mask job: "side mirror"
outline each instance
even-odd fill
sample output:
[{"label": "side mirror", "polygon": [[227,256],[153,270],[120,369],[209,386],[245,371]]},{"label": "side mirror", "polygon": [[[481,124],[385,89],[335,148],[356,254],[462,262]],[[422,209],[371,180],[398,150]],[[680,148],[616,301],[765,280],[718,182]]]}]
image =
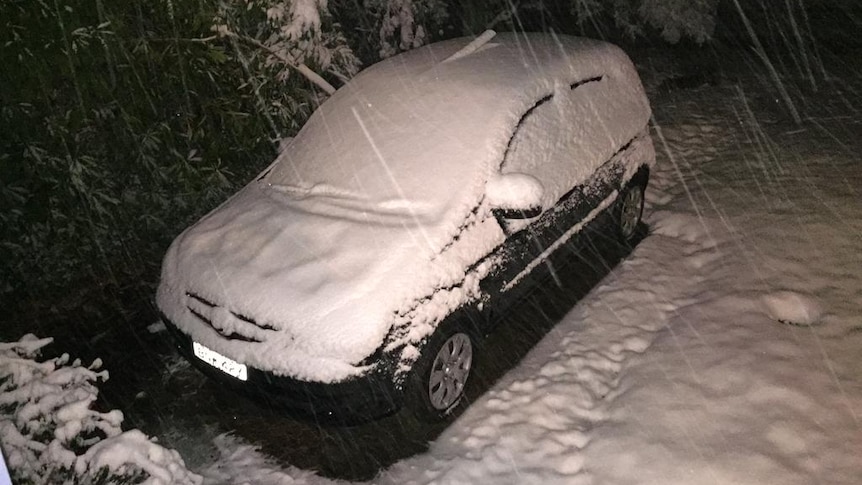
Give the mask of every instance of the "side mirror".
[{"label": "side mirror", "polygon": [[526,219],[538,216],[542,213],[541,201],[544,189],[540,181],[531,175],[520,173],[498,173],[487,182],[486,189],[486,198],[496,217],[506,219]]}]

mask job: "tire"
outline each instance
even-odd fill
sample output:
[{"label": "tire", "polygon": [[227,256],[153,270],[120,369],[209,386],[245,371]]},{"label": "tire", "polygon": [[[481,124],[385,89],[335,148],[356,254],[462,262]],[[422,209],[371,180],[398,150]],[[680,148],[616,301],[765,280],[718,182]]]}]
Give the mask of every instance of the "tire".
[{"label": "tire", "polygon": [[644,203],[645,183],[637,176],[622,190],[614,211],[614,225],[619,239],[623,242],[628,242],[633,239],[636,234],[642,218]]},{"label": "tire", "polygon": [[432,422],[450,419],[455,416],[465,403],[465,390],[473,370],[478,346],[476,335],[457,320],[443,322],[426,343],[409,379],[406,400],[407,407],[421,420]]}]

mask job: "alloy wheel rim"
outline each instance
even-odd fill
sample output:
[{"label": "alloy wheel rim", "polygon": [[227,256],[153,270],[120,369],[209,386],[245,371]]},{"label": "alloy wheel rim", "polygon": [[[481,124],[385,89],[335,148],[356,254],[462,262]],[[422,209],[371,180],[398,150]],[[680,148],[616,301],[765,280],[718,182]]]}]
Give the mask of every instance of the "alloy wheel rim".
[{"label": "alloy wheel rim", "polygon": [[633,188],[626,193],[623,203],[621,214],[620,228],[622,233],[625,237],[630,237],[634,232],[639,220],[643,196],[641,191],[637,188]]},{"label": "alloy wheel rim", "polygon": [[444,411],[454,406],[460,399],[471,370],[473,351],[470,338],[465,333],[456,333],[448,338],[438,352],[433,361],[428,383],[428,395],[431,406],[440,411]]}]

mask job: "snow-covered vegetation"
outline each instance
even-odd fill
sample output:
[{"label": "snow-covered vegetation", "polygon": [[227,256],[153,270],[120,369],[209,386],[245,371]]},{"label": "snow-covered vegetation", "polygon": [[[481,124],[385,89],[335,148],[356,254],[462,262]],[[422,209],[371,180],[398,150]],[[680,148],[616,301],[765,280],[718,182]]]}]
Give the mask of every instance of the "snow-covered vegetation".
[{"label": "snow-covered vegetation", "polygon": [[615,0],[611,1],[595,0],[580,0],[570,2],[580,22],[602,22],[606,16],[612,18],[616,26],[622,29],[631,36],[643,35],[646,29],[657,29],[665,40],[676,43],[683,38],[691,38],[698,42],[703,42],[712,37],[715,25],[715,18],[718,0]]},{"label": "snow-covered vegetation", "polygon": [[108,370],[102,370],[98,359],[86,367],[78,359],[71,361],[68,354],[45,360],[39,360],[41,350],[52,342],[51,338],[39,339],[29,333],[16,342],[0,342],[0,449],[5,456],[14,484],[102,484],[143,483],[149,485],[193,485],[201,483],[201,478],[187,470],[180,455],[175,451],[164,448],[138,430],[122,431],[123,413],[117,409],[103,412],[94,409],[98,394],[97,382],[108,379]]}]

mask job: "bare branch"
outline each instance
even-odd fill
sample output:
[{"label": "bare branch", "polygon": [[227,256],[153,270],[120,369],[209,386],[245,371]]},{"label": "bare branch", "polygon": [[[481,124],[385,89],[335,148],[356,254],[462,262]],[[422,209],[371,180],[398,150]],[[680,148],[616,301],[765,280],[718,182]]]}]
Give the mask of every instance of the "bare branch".
[{"label": "bare branch", "polygon": [[[297,64],[272,47],[266,45],[255,39],[237,34],[228,30],[219,30],[220,34],[202,38],[191,38],[163,39],[159,38],[149,39],[151,41],[176,41],[194,43],[208,43],[219,39],[224,36],[233,38],[254,46],[265,50],[275,56],[280,60],[297,71],[328,94],[331,95],[337,90],[331,84],[322,77],[307,66],[301,63]],[[346,82],[342,75],[338,77]]]},{"label": "bare branch", "polygon": [[223,34],[267,51],[286,64],[292,67],[309,80],[331,96],[336,90],[334,87],[318,74],[309,68],[305,64],[299,63],[295,63],[278,51],[266,45],[255,39],[245,36],[239,35],[230,31],[222,31]]}]

